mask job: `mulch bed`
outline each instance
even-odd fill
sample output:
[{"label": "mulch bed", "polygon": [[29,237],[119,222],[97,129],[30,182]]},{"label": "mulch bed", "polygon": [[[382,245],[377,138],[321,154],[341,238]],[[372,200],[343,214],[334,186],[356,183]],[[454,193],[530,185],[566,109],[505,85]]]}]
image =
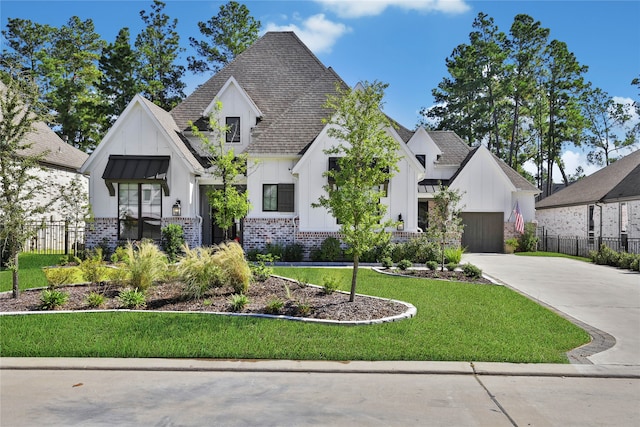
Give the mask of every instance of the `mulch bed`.
[{"label": "mulch bed", "polygon": [[423,269],[412,269],[402,270],[395,268],[391,269],[380,269],[380,271],[402,276],[414,277],[419,278],[436,279],[448,281],[453,281],[466,282],[476,284],[495,284],[484,277],[474,278],[468,277],[461,271],[452,271],[444,270],[446,271]]}]

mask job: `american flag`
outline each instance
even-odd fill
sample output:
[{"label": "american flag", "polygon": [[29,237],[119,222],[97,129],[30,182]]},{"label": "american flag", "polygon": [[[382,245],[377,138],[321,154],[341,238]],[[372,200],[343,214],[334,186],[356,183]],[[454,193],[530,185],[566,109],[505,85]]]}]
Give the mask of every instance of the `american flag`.
[{"label": "american flag", "polygon": [[514,213],[515,213],[515,230],[521,234],[524,234],[524,220],[521,212],[519,207],[519,203],[517,202],[516,201],[516,205]]}]

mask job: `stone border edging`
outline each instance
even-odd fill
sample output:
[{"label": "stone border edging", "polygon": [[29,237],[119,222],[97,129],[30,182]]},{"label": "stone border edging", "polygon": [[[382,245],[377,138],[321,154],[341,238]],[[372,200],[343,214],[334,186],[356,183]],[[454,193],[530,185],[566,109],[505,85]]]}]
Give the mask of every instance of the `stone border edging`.
[{"label": "stone border edging", "polygon": [[[415,316],[417,312],[417,308],[413,305],[407,302],[392,299],[360,294],[355,294],[361,297],[370,298],[402,304],[407,307],[407,310],[401,314],[378,319],[347,321],[301,317],[282,315],[274,315],[263,313],[244,313],[222,312],[196,311],[154,310],[109,309],[101,310],[54,310],[32,311],[4,312],[0,312],[0,316],[20,315],[72,314],[75,313],[97,313],[120,312],[161,313],[188,314],[207,314],[228,316],[249,317],[278,319],[305,322],[319,324],[326,324],[352,326],[381,324],[388,323],[410,318]],[[271,275],[275,277],[292,282],[298,282],[293,279],[277,275]],[[307,286],[323,288],[317,285],[307,284]],[[337,293],[350,294],[347,292],[336,290]]]}]

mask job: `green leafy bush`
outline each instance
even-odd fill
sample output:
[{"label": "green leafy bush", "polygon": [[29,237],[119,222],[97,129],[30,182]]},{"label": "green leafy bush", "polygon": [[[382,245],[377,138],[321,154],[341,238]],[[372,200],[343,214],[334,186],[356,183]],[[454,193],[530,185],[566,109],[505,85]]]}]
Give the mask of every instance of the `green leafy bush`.
[{"label": "green leafy bush", "polygon": [[339,287],[339,281],[336,277],[332,276],[326,276],[323,280],[323,289],[325,293],[325,294],[329,295],[335,292]]},{"label": "green leafy bush", "polygon": [[453,262],[452,263],[448,263],[447,262],[446,267],[448,271],[453,271],[460,265],[457,263]]},{"label": "green leafy bush", "polygon": [[251,263],[250,267],[253,280],[259,282],[267,280],[273,273],[273,262],[275,261],[273,255],[269,254],[265,254],[257,253],[256,256],[256,261]]},{"label": "green leafy bush", "polygon": [[601,265],[617,266],[620,254],[615,251],[609,247],[604,244],[602,244],[597,252],[594,251],[590,252],[590,257],[594,263]]},{"label": "green leafy bush", "polygon": [[482,275],[482,270],[478,267],[472,264],[468,263],[467,263],[462,266],[462,270],[465,276],[467,277],[476,279],[481,277]]},{"label": "green leafy bush", "polygon": [[463,248],[459,247],[449,247],[444,249],[445,261],[445,263],[451,263],[460,264],[464,250]]},{"label": "green leafy bush", "polygon": [[104,280],[107,274],[106,267],[104,262],[102,258],[102,251],[100,248],[96,248],[95,252],[87,258],[80,263],[80,268],[83,274],[85,281],[95,284],[99,283]]},{"label": "green leafy bush", "polygon": [[636,256],[636,255],[624,252],[620,252],[622,253],[619,253],[617,265],[620,268],[627,269],[631,269],[631,265],[634,260],[635,260]]},{"label": "green leafy bush", "polygon": [[311,259],[314,261],[321,261],[332,262],[341,260],[343,257],[343,251],[340,244],[340,241],[334,237],[327,237],[321,244],[319,248],[312,250],[311,255]]},{"label": "green leafy bush", "polygon": [[636,255],[635,259],[631,262],[630,267],[631,270],[636,271],[640,271],[640,255]]},{"label": "green leafy bush", "polygon": [[520,236],[518,248],[519,248],[519,251],[526,252],[536,252],[537,248],[538,237],[536,235],[536,228],[535,224],[531,223],[527,223],[525,226],[524,233]]},{"label": "green leafy bush", "polygon": [[70,268],[59,267],[55,267],[51,268],[43,268],[43,272],[46,278],[49,287],[52,289],[65,284],[70,284],[74,276],[74,270]]},{"label": "green leafy bush", "polygon": [[134,245],[130,241],[126,248],[128,256],[128,260],[126,264],[130,272],[129,283],[131,287],[136,288],[144,292],[156,281],[162,279],[167,267],[167,259],[165,254],[161,252],[156,244],[149,240],[144,240]]},{"label": "green leafy bush", "polygon": [[268,301],[268,302],[265,308],[265,311],[270,314],[279,314],[282,309],[284,306],[284,302],[280,299],[276,297]]},{"label": "green leafy bush", "polygon": [[304,246],[299,243],[293,243],[285,246],[283,252],[283,261],[294,262],[300,262],[303,260],[304,252]]},{"label": "green leafy bush", "polygon": [[412,263],[411,261],[407,259],[402,259],[404,260],[400,260],[397,264],[398,269],[403,270],[403,271],[408,269],[408,268],[412,267]]},{"label": "green leafy bush", "polygon": [[230,297],[229,301],[232,311],[237,312],[243,310],[245,306],[249,304],[249,300],[247,296],[243,294],[234,294]]},{"label": "green leafy bush", "polygon": [[40,298],[41,302],[40,307],[44,310],[52,310],[58,308],[62,306],[67,302],[69,298],[69,294],[65,292],[53,289],[46,289],[42,291]]},{"label": "green leafy bush", "polygon": [[282,260],[284,258],[284,254],[285,248],[283,244],[277,243],[267,243],[264,250],[265,253],[271,255],[276,259],[278,260]]},{"label": "green leafy bush", "polygon": [[144,292],[140,290],[133,288],[128,288],[123,290],[119,293],[118,298],[122,307],[126,309],[138,309],[146,307],[146,298]]},{"label": "green leafy bush", "polygon": [[425,264],[428,269],[433,271],[438,269],[439,265],[439,263],[438,262],[434,260],[429,260],[431,261],[427,261]]},{"label": "green leafy bush", "polygon": [[308,316],[311,312],[311,305],[305,302],[299,302],[296,307],[297,312],[299,315],[304,317]]},{"label": "green leafy bush", "polygon": [[182,251],[182,247],[185,243],[184,236],[184,232],[182,226],[178,224],[169,224],[161,229],[161,246],[170,263],[175,263]]},{"label": "green leafy bush", "polygon": [[91,292],[86,296],[85,300],[87,304],[90,308],[97,308],[102,307],[105,303],[105,296],[99,293],[95,292]]},{"label": "green leafy bush", "polygon": [[393,267],[393,259],[392,261],[391,257],[385,257],[381,260],[381,266],[387,269]]},{"label": "green leafy bush", "polygon": [[438,243],[430,238],[428,233],[423,233],[418,237],[413,238],[405,242],[393,244],[390,249],[392,260],[397,263],[403,259],[407,259],[416,264],[423,264],[430,260],[438,260],[440,256],[440,251]]},{"label": "green leafy bush", "polygon": [[128,252],[126,247],[122,246],[117,246],[119,247],[116,247],[114,252],[111,256],[110,258],[111,262],[115,264],[120,263],[126,263],[129,261],[129,257]]}]

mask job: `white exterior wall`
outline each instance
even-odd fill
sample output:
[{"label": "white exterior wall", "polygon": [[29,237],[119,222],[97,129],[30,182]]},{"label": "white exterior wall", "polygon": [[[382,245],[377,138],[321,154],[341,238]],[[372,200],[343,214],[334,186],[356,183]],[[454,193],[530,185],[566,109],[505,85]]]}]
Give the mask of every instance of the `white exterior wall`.
[{"label": "white exterior wall", "polygon": [[109,136],[109,141],[103,141],[102,144],[107,144],[108,149],[98,152],[91,166],[92,179],[90,181],[91,202],[95,217],[118,217],[118,209],[117,184],[115,196],[110,196],[102,176],[108,162],[109,155],[138,155],[171,156],[167,177],[167,183],[170,190],[170,197],[163,193],[162,202],[162,217],[171,217],[171,209],[176,200],[181,200],[182,217],[193,217],[197,215],[197,195],[195,178],[187,169],[182,160],[175,152],[172,144],[155,124],[140,104],[136,104],[117,126]]},{"label": "white exterior wall", "polygon": [[[536,217],[539,226],[543,226],[549,235],[588,237],[588,205],[579,205],[537,210]],[[620,238],[620,202],[606,204],[602,205],[602,237]],[[628,233],[628,238],[640,238],[640,200],[626,201],[629,218]],[[600,237],[600,207],[594,204],[594,237]]]},{"label": "white exterior wall", "polygon": [[[300,204],[300,193],[298,181],[293,175],[291,171],[298,158],[251,158],[248,162],[248,166],[247,189],[251,206],[247,218],[294,218],[298,215],[298,211]],[[262,209],[262,202],[263,184],[294,184],[294,212],[264,212]]]},{"label": "white exterior wall", "polygon": [[244,151],[250,142],[251,137],[251,129],[255,126],[257,117],[239,89],[233,84],[229,84],[223,94],[220,94],[219,99],[222,103],[221,124],[225,126],[225,117],[240,117],[240,143],[227,143],[228,147],[233,147],[236,153],[240,153]]}]

